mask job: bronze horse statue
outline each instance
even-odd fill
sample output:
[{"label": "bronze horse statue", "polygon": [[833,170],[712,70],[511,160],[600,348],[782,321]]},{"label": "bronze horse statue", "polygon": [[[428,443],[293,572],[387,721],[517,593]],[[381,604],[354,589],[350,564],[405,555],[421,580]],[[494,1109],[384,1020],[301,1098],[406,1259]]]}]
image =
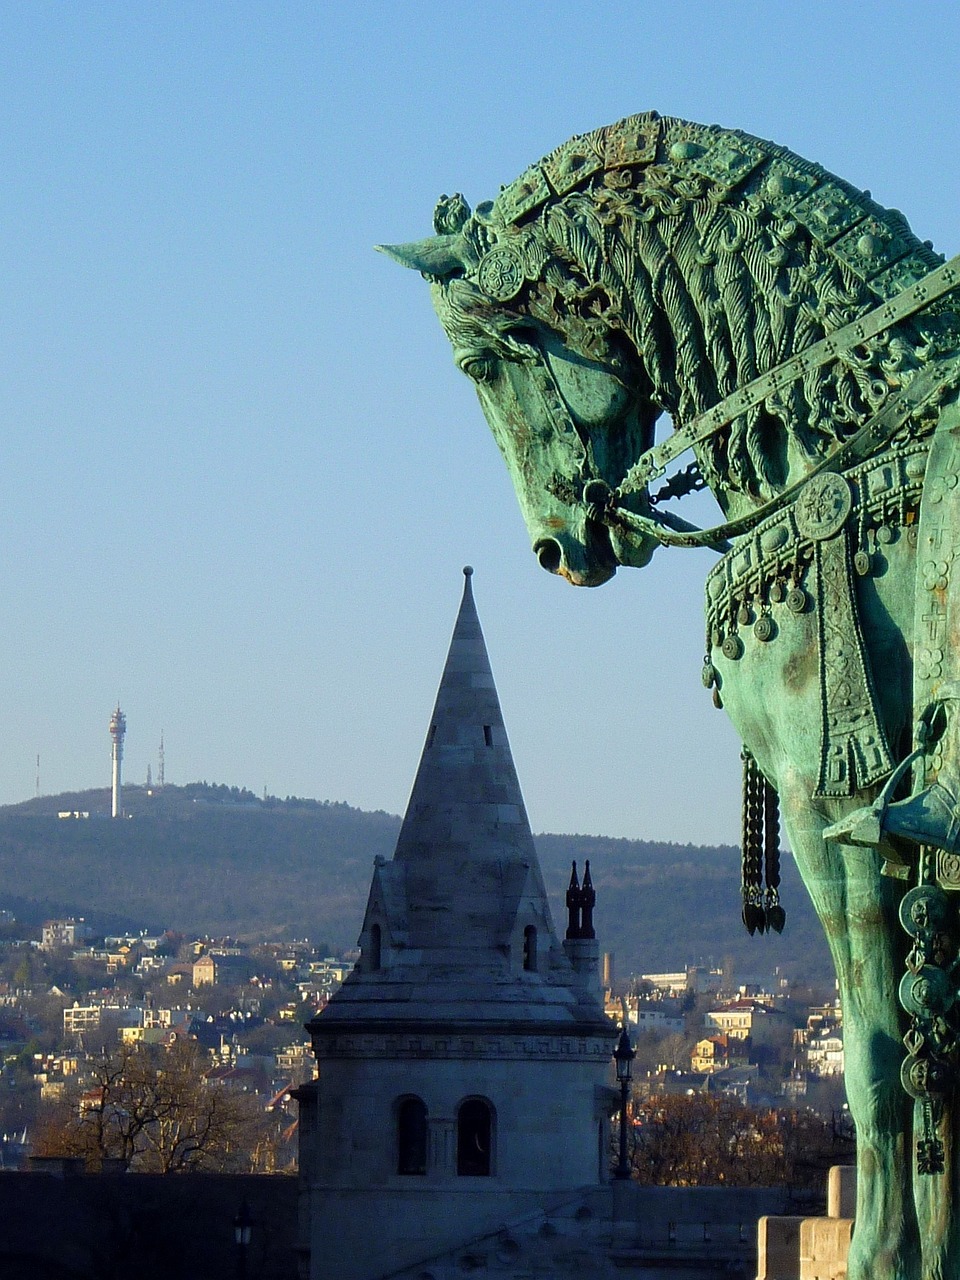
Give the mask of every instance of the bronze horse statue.
[{"label": "bronze horse statue", "polygon": [[[599,586],[623,566],[645,566],[658,546],[711,546],[722,555],[707,580],[704,682],[744,740],[744,921],[751,932],[780,927],[777,796],[795,857],[826,932],[839,979],[844,1015],[847,1089],[858,1136],[858,1206],[849,1266],[850,1280],[936,1280],[960,1275],[960,1005],[956,1001],[960,846],[958,578],[960,545],[960,262],[944,260],[914,236],[902,215],[784,148],[740,133],[648,113],[571,139],[472,212],[460,195],[440,198],[432,238],[384,250],[430,280],[435,308],[509,466],[539,563],[576,585]],[[718,502],[722,523],[700,531],[664,505],[706,485]],[[656,423],[665,414],[674,428],[657,441]]]}]

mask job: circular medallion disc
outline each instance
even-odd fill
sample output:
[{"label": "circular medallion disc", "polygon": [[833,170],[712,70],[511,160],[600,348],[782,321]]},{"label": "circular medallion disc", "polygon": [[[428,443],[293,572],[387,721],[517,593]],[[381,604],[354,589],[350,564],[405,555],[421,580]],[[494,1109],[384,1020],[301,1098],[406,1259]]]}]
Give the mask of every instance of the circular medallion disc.
[{"label": "circular medallion disc", "polygon": [[478,273],[478,283],[485,294],[497,301],[507,301],[515,297],[523,285],[525,277],[522,263],[518,253],[509,246],[497,246],[489,251],[480,262]]},{"label": "circular medallion disc", "polygon": [[787,606],[790,611],[796,614],[802,613],[806,610],[807,604],[807,596],[803,588],[796,587],[790,590],[787,595]]},{"label": "circular medallion disc", "polygon": [[851,510],[852,498],[849,485],[841,476],[828,472],[812,477],[797,500],[794,508],[797,527],[801,535],[814,541],[824,540],[831,537],[842,528]]},{"label": "circular medallion disc", "polygon": [[917,973],[907,972],[902,977],[899,990],[900,1003],[908,1013],[921,1017],[947,1012],[954,1002],[955,993],[944,970],[932,965],[924,965]]},{"label": "circular medallion disc", "polygon": [[900,902],[899,913],[902,926],[913,937],[923,932],[935,931],[943,928],[948,916],[948,902],[945,892],[933,885],[921,885],[909,890]]},{"label": "circular medallion disc", "polygon": [[901,1065],[901,1080],[902,1086],[909,1096],[921,1101],[927,1099],[931,1096],[929,1077],[929,1062],[925,1059],[906,1057]]}]

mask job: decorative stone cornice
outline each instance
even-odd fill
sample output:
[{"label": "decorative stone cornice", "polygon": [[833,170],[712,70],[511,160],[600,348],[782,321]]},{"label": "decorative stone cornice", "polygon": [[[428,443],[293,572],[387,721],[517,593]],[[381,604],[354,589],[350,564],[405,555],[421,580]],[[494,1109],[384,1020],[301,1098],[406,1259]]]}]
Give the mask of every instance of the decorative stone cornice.
[{"label": "decorative stone cornice", "polygon": [[568,1029],[545,1032],[541,1027],[525,1032],[514,1024],[501,1030],[440,1027],[412,1030],[408,1024],[371,1032],[367,1029],[355,1032],[339,1027],[334,1030],[312,1023],[307,1025],[312,1035],[314,1052],[318,1060],[353,1059],[429,1059],[521,1061],[541,1060],[568,1061],[593,1061],[609,1059],[617,1032],[612,1023],[608,1032],[596,1026],[588,1035],[577,1035]]}]

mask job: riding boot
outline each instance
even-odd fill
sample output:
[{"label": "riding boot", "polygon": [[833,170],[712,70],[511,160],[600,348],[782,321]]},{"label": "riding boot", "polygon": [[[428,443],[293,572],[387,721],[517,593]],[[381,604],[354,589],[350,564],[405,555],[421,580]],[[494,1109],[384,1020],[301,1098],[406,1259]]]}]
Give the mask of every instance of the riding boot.
[{"label": "riding boot", "polygon": [[933,847],[955,854],[960,848],[960,682],[951,682],[940,689],[937,703],[925,714],[917,736],[921,748],[910,759],[935,752],[942,758],[936,782],[901,801],[889,802],[889,798],[904,770],[902,766],[897,769],[873,805],[856,810],[825,830],[824,837],[855,845],[875,846],[889,854],[902,842]]}]

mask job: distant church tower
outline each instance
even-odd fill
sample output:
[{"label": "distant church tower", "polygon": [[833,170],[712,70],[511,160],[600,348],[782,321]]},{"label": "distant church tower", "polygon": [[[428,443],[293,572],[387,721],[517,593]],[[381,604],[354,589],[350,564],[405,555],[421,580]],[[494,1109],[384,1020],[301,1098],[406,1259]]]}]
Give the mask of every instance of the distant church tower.
[{"label": "distant church tower", "polygon": [[118,704],[110,720],[109,728],[112,741],[112,818],[123,817],[122,802],[122,769],[123,743],[126,730],[126,719]]},{"label": "distant church tower", "polygon": [[577,891],[574,934],[564,947],[557,938],[480,628],[467,567],[462,600],[423,752],[392,861],[377,858],[360,938],[361,960],[309,1027],[320,1079],[301,1089],[302,1276],[314,1280],[376,1280],[390,1274],[433,1275],[426,1260],[485,1232],[497,1231],[606,1181],[610,1091],[605,1086],[617,1033],[602,1011],[591,917],[594,896],[588,875]]}]

